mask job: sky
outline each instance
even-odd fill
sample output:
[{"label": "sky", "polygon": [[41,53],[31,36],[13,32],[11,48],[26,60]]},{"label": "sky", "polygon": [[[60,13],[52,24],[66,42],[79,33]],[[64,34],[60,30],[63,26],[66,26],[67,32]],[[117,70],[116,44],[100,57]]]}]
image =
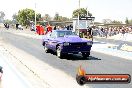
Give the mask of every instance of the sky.
[{"label": "sky", "polygon": [[[36,9],[37,13],[41,13],[42,15],[47,14],[48,14],[53,17],[57,11],[59,14],[60,15],[68,17],[72,17],[72,12],[79,7],[79,0],[0,0],[0,11],[4,11],[5,14],[7,19],[12,19],[12,15],[22,9],[28,8],[36,10],[35,9],[35,2],[36,4]],[[83,8],[88,8],[88,10],[92,13],[95,18],[95,21],[101,22],[103,19],[107,19],[123,21],[128,17],[128,19],[132,19],[132,11],[131,13],[132,5],[132,0],[80,0],[80,7]]]}]

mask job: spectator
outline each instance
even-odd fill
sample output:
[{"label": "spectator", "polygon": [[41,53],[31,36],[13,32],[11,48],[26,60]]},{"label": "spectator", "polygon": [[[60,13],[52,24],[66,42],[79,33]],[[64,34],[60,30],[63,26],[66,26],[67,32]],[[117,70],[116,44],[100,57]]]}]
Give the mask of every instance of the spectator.
[{"label": "spectator", "polygon": [[67,30],[70,30],[70,26],[67,26]]},{"label": "spectator", "polygon": [[6,24],[6,28],[8,31],[9,27],[9,24]]},{"label": "spectator", "polygon": [[19,24],[16,24],[16,31],[18,28]]},{"label": "spectator", "polygon": [[72,25],[69,26],[70,28],[71,31],[73,28],[73,26]]},{"label": "spectator", "polygon": [[54,26],[54,30],[56,30],[56,26]]}]

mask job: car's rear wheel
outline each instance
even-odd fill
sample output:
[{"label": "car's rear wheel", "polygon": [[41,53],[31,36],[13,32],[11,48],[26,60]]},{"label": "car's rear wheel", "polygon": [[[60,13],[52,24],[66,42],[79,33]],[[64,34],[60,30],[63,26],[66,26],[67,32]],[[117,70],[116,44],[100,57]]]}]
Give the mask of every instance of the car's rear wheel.
[{"label": "car's rear wheel", "polygon": [[61,48],[59,45],[57,48],[57,57],[59,58],[63,58],[64,54],[62,53]]},{"label": "car's rear wheel", "polygon": [[47,45],[44,45],[44,51],[47,53],[49,53],[49,49],[45,46]]},{"label": "car's rear wheel", "polygon": [[87,53],[82,53],[83,58],[85,58],[89,57],[90,53],[91,52],[85,52]]}]

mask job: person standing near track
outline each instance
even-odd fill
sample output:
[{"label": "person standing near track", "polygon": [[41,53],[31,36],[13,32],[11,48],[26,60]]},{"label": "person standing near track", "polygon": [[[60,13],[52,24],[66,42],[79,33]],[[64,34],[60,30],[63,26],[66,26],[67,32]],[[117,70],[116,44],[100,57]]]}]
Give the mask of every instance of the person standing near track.
[{"label": "person standing near track", "polygon": [[52,32],[52,25],[51,27],[49,23],[46,28],[47,29],[45,34],[49,33],[47,32]]},{"label": "person standing near track", "polygon": [[1,65],[0,68],[0,81],[3,73],[3,71]]}]

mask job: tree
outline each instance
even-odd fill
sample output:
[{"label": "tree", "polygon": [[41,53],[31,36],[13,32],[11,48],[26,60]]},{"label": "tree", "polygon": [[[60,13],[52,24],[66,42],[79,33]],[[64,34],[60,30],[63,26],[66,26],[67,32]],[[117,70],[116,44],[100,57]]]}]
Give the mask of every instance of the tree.
[{"label": "tree", "polygon": [[58,21],[63,21],[63,17],[61,16],[59,16],[58,19]]},{"label": "tree", "polygon": [[35,17],[35,11],[31,9],[26,9],[28,8],[20,10],[19,10],[18,14],[18,18],[17,19],[19,23],[25,26],[25,25],[29,25],[30,20],[31,21],[34,21]]},{"label": "tree", "polygon": [[2,11],[0,11],[0,22],[3,22],[4,21],[5,13]]},{"label": "tree", "polygon": [[[72,14],[73,17],[78,17],[78,14],[79,14],[79,16],[87,16],[88,15],[88,16],[92,16],[92,14],[86,9],[84,8],[77,9],[73,11],[73,14]],[[89,13],[87,14],[87,13]],[[88,11],[88,12],[87,12]]]},{"label": "tree", "polygon": [[50,21],[51,19],[50,15],[49,14],[45,14],[43,18],[43,20]]},{"label": "tree", "polygon": [[39,13],[37,14],[36,15],[36,21],[40,21],[41,17],[41,14]]},{"label": "tree", "polygon": [[59,13],[56,13],[54,17],[54,20],[59,21]]},{"label": "tree", "polygon": [[[17,17],[17,21],[21,24],[25,26],[30,24],[30,21],[34,21],[35,23],[35,11],[31,9],[26,9],[28,8],[20,10],[19,11]],[[39,12],[36,16],[36,21],[39,21],[41,17],[41,14]]]},{"label": "tree", "polygon": [[66,17],[60,16],[57,12],[54,17],[54,20],[59,21],[69,21],[70,19]]},{"label": "tree", "polygon": [[18,15],[16,13],[12,15],[12,19],[13,19],[12,21],[15,25],[17,22]]},{"label": "tree", "polygon": [[15,20],[17,20],[17,14],[16,13],[12,15],[12,19]]},{"label": "tree", "polygon": [[129,21],[127,17],[126,18],[125,23],[128,24],[129,24]]},{"label": "tree", "polygon": [[62,17],[62,21],[69,21],[70,19],[66,17]]},{"label": "tree", "polygon": [[123,23],[120,21],[115,20],[113,21],[112,22],[112,23],[119,24]]},{"label": "tree", "polygon": [[103,23],[108,24],[108,23],[112,23],[112,20],[110,19],[103,19]]},{"label": "tree", "polygon": [[128,23],[132,24],[132,19],[128,21],[130,22]]},{"label": "tree", "polygon": [[7,24],[11,24],[13,22],[11,20],[7,19],[3,21],[5,22],[3,23]]}]

